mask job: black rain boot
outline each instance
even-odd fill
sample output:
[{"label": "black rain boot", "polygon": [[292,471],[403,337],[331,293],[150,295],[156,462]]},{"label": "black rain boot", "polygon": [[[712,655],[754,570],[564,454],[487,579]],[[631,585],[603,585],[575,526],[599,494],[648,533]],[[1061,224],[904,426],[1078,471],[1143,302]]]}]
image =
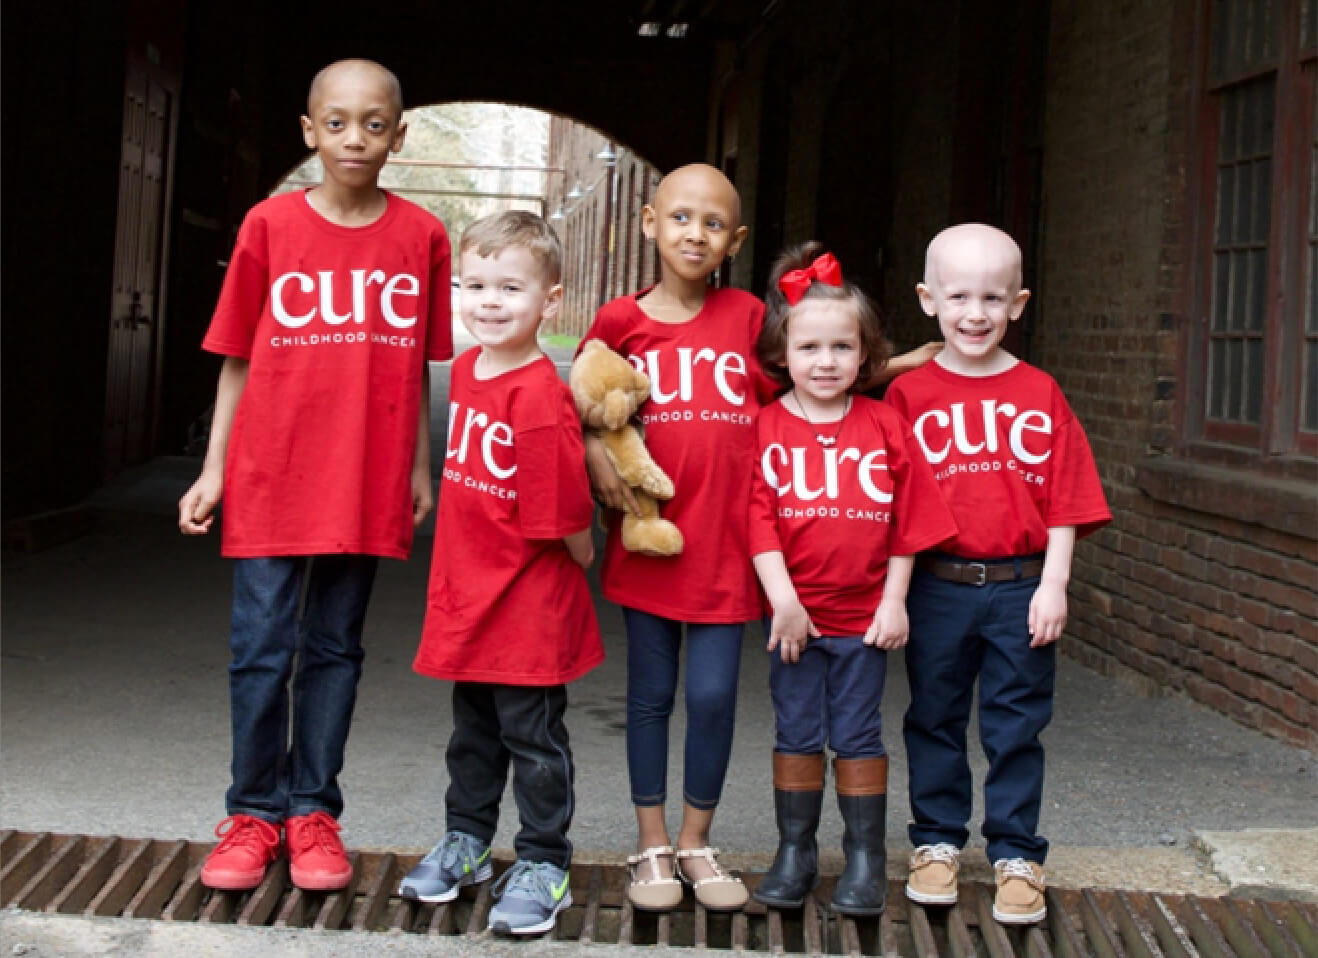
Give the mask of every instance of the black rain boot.
[{"label": "black rain boot", "polygon": [[834,759],[834,765],[839,807],[845,826],[842,844],[845,857],[845,868],[837,880],[831,904],[834,912],[855,917],[874,917],[882,914],[885,907],[887,887],[886,868],[886,790],[888,761],[886,757],[863,759]]},{"label": "black rain boot", "polygon": [[821,812],[825,764],[823,754],[791,755],[775,752],[773,757],[776,819],[780,840],[774,862],[754,891],[754,899],[774,908],[799,908],[818,882],[818,858],[816,834]]}]

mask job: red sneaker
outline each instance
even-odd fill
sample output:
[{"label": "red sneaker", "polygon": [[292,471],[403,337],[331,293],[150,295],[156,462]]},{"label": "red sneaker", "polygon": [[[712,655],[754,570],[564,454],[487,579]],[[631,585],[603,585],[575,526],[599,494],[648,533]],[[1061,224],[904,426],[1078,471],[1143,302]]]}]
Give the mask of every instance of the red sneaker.
[{"label": "red sneaker", "polygon": [[291,817],[285,821],[290,858],[290,874],[293,884],[302,889],[312,891],[330,891],[344,888],[351,878],[352,868],[338,834],[340,827],[336,820],[323,810],[308,815]]},{"label": "red sneaker", "polygon": [[213,889],[231,891],[242,891],[256,888],[260,883],[269,864],[282,854],[282,844],[279,828],[259,818],[243,814],[235,814],[221,821],[214,831],[221,840],[208,856],[203,866],[200,877],[203,884]]}]

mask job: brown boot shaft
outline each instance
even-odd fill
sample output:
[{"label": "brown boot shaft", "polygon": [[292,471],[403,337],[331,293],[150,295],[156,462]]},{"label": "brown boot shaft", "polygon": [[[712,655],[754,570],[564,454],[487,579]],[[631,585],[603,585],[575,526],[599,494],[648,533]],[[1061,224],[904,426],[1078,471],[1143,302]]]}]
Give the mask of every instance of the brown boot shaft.
[{"label": "brown boot shaft", "polygon": [[836,790],[839,795],[854,796],[885,795],[888,775],[888,759],[886,755],[878,758],[852,759],[834,758],[834,768],[836,783]]},{"label": "brown boot shaft", "polygon": [[773,756],[773,784],[775,789],[793,792],[821,791],[824,785],[825,763],[824,755],[820,753],[808,755],[794,755],[774,751]]}]

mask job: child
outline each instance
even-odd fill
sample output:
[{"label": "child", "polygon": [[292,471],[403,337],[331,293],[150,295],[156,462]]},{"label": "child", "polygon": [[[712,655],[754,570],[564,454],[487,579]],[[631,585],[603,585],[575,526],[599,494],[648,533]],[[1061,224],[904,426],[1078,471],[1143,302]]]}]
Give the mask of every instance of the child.
[{"label": "child", "polygon": [[429,902],[452,901],[462,886],[491,877],[489,856],[510,761],[522,828],[516,838],[517,860],[494,888],[503,895],[489,913],[489,928],[501,933],[534,934],[551,930],[559,913],[572,904],[567,872],[573,847],[566,837],[574,807],[572,758],[563,719],[567,704],[566,685],[603,661],[603,648],[584,571],[594,559],[590,528],[593,505],[585,469],[581,430],[569,389],[537,344],[537,328],[561,307],[561,246],[551,227],[535,214],[512,211],[476,221],[460,241],[461,319],[480,346],[461,355],[452,367],[449,429],[424,631],[413,668],[421,674],[453,681],[454,727],[445,756],[449,773],[446,835],[402,882],[399,894]]},{"label": "child", "polygon": [[887,759],[882,740],[880,705],[886,672],[886,651],[904,646],[908,635],[905,596],[916,552],[950,538],[957,530],[907,424],[885,404],[860,394],[878,381],[889,352],[876,307],[861,290],[844,282],[839,264],[815,242],[784,252],[771,272],[767,320],[759,342],[759,359],[789,390],[759,413],[749,536],[754,565],[772,611],[768,648],[771,654],[770,686],[775,710],[774,795],[780,842],[773,865],[755,890],[757,900],[776,907],[800,907],[817,880],[816,832],[822,806],[826,743],[832,747],[846,863],[831,900],[834,910],[850,916],[876,916],[884,910]]},{"label": "child", "polygon": [[[414,528],[431,509],[427,361],[451,357],[448,237],[434,216],[376,186],[388,153],[401,149],[405,133],[400,86],[394,74],[370,60],[344,60],[326,67],[313,80],[302,125],[305,142],[325,164],[321,185],[264,200],[244,220],[203,349],[224,355],[210,437],[201,475],[179,502],[179,527],[188,536],[207,533],[224,493],[222,553],[235,561],[230,676],[233,759],[226,818],[216,830],[224,838],[206,859],[200,878],[212,889],[241,890],[258,886],[268,864],[281,854],[281,827],[286,830],[292,881],[307,890],[344,888],[352,872],[337,832],[343,801],[338,783],[361,667],[363,622],[379,557],[407,558]],[[291,747],[287,682],[293,682]]]},{"label": "child", "polygon": [[[601,576],[604,596],[623,606],[628,646],[627,759],[639,836],[628,895],[636,908],[658,911],[674,908],[683,896],[678,876],[692,884],[697,898],[707,909],[735,910],[749,897],[741,880],[723,870],[708,836],[730,758],[743,625],[759,613],[759,599],[746,541],[746,523],[728,519],[743,514],[750,489],[755,413],[774,388],[754,359],[754,344],[763,320],[763,303],[744,291],[708,287],[708,278],[746,239],[737,192],[720,170],[696,163],[667,174],[643,212],[643,233],[657,245],[661,278],[655,286],[604,304],[587,334],[632,360],[651,380],[651,395],[639,411],[651,455],[674,481],[678,495],[662,511],[684,533],[685,549],[676,557],[654,558],[622,550],[616,521],[609,531]],[[686,644],[686,733],[682,822],[675,851],[665,821],[668,725],[674,701],[684,629]],[[639,510],[594,437],[587,437],[588,466],[598,498],[607,508]]]},{"label": "child", "polygon": [[966,731],[975,683],[978,678],[980,737],[988,759],[983,830],[997,883],[993,917],[1006,924],[1036,923],[1046,915],[1042,865],[1049,845],[1037,832],[1045,762],[1038,736],[1051,719],[1056,642],[1065,624],[1067,586],[1074,542],[1111,519],[1084,433],[1052,377],[1006,353],[1001,344],[1009,323],[1019,318],[1030,294],[1021,287],[1021,252],[1003,231],[981,224],[963,224],[941,231],[928,246],[924,282],[916,286],[923,311],[937,320],[946,345],[933,362],[892,382],[887,399],[908,419],[957,522],[958,534],[943,552],[920,556],[907,599],[913,640],[905,653],[912,700],[904,721],[913,821],[908,833],[915,848],[905,894],[917,903],[954,904],[959,852],[967,840],[973,784],[967,761]]}]

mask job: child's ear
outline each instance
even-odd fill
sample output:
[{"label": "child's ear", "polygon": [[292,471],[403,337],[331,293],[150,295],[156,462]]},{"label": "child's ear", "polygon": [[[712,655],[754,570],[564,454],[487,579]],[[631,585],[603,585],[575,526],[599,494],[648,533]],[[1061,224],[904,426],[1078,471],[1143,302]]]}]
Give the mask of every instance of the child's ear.
[{"label": "child's ear", "polygon": [[407,122],[400,120],[398,127],[390,147],[390,152],[397,154],[403,147],[407,130]]},{"label": "child's ear", "polygon": [[655,240],[655,234],[657,214],[652,205],[647,204],[642,207],[642,230],[645,237],[649,240]]},{"label": "child's ear", "polygon": [[1015,321],[1020,317],[1027,302],[1031,294],[1028,289],[1021,289],[1011,301],[1009,313],[1010,320]]},{"label": "child's ear", "polygon": [[560,310],[564,287],[560,284],[555,284],[547,292],[542,310],[541,317],[542,322],[548,322],[555,318]]},{"label": "child's ear", "polygon": [[937,313],[937,308],[935,299],[933,293],[925,283],[917,283],[916,290],[922,310],[930,317],[936,317]]},{"label": "child's ear", "polygon": [[745,224],[737,228],[726,252],[726,256],[730,257],[734,256],[738,253],[748,234],[749,230]]},{"label": "child's ear", "polygon": [[316,148],[315,130],[313,122],[307,115],[301,115],[300,121],[304,142],[307,148],[314,151]]}]

